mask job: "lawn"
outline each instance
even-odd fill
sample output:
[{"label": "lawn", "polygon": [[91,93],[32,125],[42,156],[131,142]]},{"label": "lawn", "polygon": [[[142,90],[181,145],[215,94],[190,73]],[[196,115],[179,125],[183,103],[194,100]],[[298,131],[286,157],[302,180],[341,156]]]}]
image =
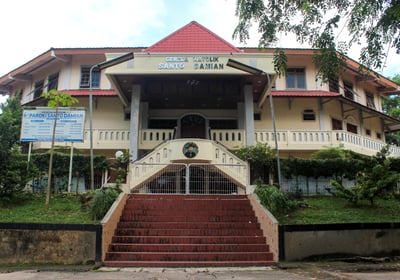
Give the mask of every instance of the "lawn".
[{"label": "lawn", "polygon": [[368,202],[364,201],[360,202],[356,205],[350,203],[346,200],[338,197],[324,196],[312,196],[310,197],[305,197],[300,201],[300,206],[293,212],[279,219],[280,224],[322,224],[345,223],[366,223],[395,222],[400,223],[400,199],[377,199],[374,206],[370,206]]},{"label": "lawn", "polygon": [[[371,207],[368,202],[361,202],[357,205],[353,205],[346,200],[341,198],[328,196],[313,196],[309,197],[303,197],[298,208],[293,212],[288,215],[279,218],[279,224],[319,224],[342,223],[368,223],[391,222],[400,222],[400,200],[396,199],[386,200],[381,199],[377,200],[375,206]],[[49,210],[45,209],[45,194],[31,193],[22,199],[6,205],[0,203],[0,222],[21,223],[60,223],[83,224],[96,224],[100,222],[91,219],[88,211],[82,210],[81,196],[73,194],[52,194],[50,199]]]},{"label": "lawn", "polygon": [[33,193],[29,193],[16,201],[5,204],[4,203],[0,204],[0,222],[7,223],[52,223],[75,224],[97,224],[99,221],[93,221],[90,217],[88,211],[83,211],[81,208],[82,204],[81,201],[81,197],[74,194],[52,194],[50,198],[49,209],[45,209],[45,194]]}]

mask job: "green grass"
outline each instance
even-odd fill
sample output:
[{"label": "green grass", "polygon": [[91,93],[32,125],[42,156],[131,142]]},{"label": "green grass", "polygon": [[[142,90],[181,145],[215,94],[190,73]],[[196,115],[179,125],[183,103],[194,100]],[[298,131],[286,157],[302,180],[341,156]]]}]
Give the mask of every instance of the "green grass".
[{"label": "green grass", "polygon": [[400,199],[390,199],[386,200],[382,199],[377,199],[374,206],[372,206],[368,203],[363,201],[356,205],[350,203],[346,200],[342,198],[327,196],[314,196],[312,197],[306,197],[300,202],[300,206],[293,212],[279,219],[280,224],[321,224],[344,223],[369,223],[392,222],[400,222]]},{"label": "green grass", "polygon": [[[353,205],[344,199],[336,197],[326,196],[313,196],[311,197],[304,197],[300,202],[300,206],[293,212],[285,216],[278,219],[280,224],[320,224],[343,223],[368,223],[391,222],[400,222],[400,200],[396,199],[386,200],[381,199],[377,200],[375,206],[371,207],[368,202],[361,202],[357,205]],[[81,197],[74,194],[52,194],[50,199],[49,210],[45,209],[45,194],[31,193],[13,202],[6,205],[0,203],[0,222],[21,223],[45,223],[96,224],[100,221],[95,221],[90,218],[89,212],[81,210]]]},{"label": "green grass", "polygon": [[95,224],[99,221],[93,221],[90,217],[88,212],[81,209],[81,197],[74,194],[52,194],[50,198],[49,209],[45,209],[45,194],[29,193],[18,199],[6,204],[0,204],[0,222],[7,223],[52,223],[75,224]]}]

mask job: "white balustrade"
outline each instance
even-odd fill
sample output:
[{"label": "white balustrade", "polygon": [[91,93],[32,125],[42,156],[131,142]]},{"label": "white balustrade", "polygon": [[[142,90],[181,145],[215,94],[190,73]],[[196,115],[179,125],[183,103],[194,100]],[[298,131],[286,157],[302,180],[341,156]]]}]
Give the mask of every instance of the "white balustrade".
[{"label": "white balustrade", "polygon": [[[341,130],[322,131],[302,130],[278,130],[276,134],[278,145],[280,150],[316,150],[328,147],[343,147],[367,155],[373,155],[380,151],[386,145],[383,141]],[[129,130],[112,129],[95,129],[93,132],[93,145],[94,149],[128,149],[130,135]],[[143,150],[151,150],[164,142],[174,139],[174,129],[145,129],[140,131],[139,136],[139,148]],[[211,140],[214,140],[230,150],[233,150],[245,146],[245,134],[244,130],[224,129],[211,129],[210,134]],[[255,140],[259,143],[265,143],[274,149],[275,145],[275,133],[271,130],[256,129],[255,134]],[[74,143],[74,148],[85,149],[89,149],[89,130],[85,130],[84,139],[84,143]],[[32,149],[49,149],[51,143],[43,142],[35,142]],[[400,156],[400,147],[394,146],[390,146],[390,156]],[[56,143],[60,146],[70,146],[70,143]]]}]

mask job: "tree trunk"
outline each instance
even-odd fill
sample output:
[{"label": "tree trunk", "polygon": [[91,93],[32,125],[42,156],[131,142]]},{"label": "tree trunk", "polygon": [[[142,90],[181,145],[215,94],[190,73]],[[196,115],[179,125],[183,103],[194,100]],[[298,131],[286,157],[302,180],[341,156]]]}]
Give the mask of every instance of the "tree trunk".
[{"label": "tree trunk", "polygon": [[49,207],[50,195],[51,191],[52,167],[53,160],[54,146],[56,130],[57,121],[58,117],[58,106],[56,109],[54,124],[53,127],[52,139],[50,153],[49,165],[48,174],[48,178],[47,191],[46,195],[45,208],[48,209]]}]

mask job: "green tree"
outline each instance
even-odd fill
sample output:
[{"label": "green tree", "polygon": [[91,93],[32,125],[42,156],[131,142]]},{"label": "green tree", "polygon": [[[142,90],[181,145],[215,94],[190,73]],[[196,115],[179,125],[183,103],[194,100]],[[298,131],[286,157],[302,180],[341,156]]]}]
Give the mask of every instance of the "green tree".
[{"label": "green tree", "polygon": [[373,207],[376,198],[393,194],[398,182],[400,178],[400,174],[391,169],[391,161],[387,159],[388,151],[385,147],[381,152],[377,153],[376,156],[366,159],[364,163],[364,168],[361,172],[356,181],[356,185],[353,187],[347,188],[335,180],[331,180],[331,184],[335,187],[334,193],[339,196],[343,197],[355,204],[360,200],[368,200]]},{"label": "green tree", "polygon": [[[234,38],[238,37],[241,42],[245,42],[249,37],[249,30],[253,23],[258,23],[258,30],[261,34],[260,47],[270,47],[277,43],[281,34],[285,35],[289,33],[295,35],[298,42],[307,43],[313,48],[321,50],[315,54],[315,61],[320,67],[319,76],[324,80],[334,77],[340,73],[345,57],[343,56],[353,44],[362,44],[359,58],[362,64],[368,68],[379,69],[383,67],[388,48],[393,48],[400,52],[400,2],[396,0],[370,0],[366,1],[352,0],[306,0],[302,1],[294,0],[279,1],[265,0],[237,0],[236,14],[239,20],[238,24],[233,33]],[[348,42],[337,42],[337,35],[343,31],[343,26],[347,26]]]},{"label": "green tree", "polygon": [[55,115],[53,128],[50,155],[49,164],[48,177],[48,181],[46,197],[45,204],[46,209],[48,209],[49,205],[51,186],[53,156],[56,128],[57,127],[58,111],[60,106],[71,106],[74,104],[78,103],[78,100],[65,93],[55,90],[50,91],[42,94],[42,97],[48,100],[48,107],[55,109]]},{"label": "green tree", "polygon": [[9,200],[18,195],[25,188],[26,184],[33,176],[35,169],[33,165],[27,166],[27,161],[26,156],[22,155],[20,151],[19,140],[22,116],[22,108],[19,101],[19,95],[8,99],[7,102],[1,105],[0,124],[0,200]]},{"label": "green tree", "polygon": [[[393,117],[400,119],[400,96],[398,95],[394,95],[392,96],[387,96],[382,98],[382,108],[385,113]],[[387,133],[385,138],[388,143],[393,144],[400,146],[400,132],[390,132],[392,133]],[[398,74],[391,79],[398,84],[400,84],[400,75]]]},{"label": "green tree", "polygon": [[346,156],[346,151],[343,149],[339,147],[329,147],[331,148],[327,148],[319,150],[313,153],[311,156],[312,159],[339,159],[337,158],[344,159]]},{"label": "green tree", "polygon": [[258,143],[255,145],[247,147],[243,147],[235,151],[235,154],[241,159],[247,161],[250,165],[252,181],[253,182],[258,179],[264,180],[264,171],[271,168],[272,164],[272,159],[273,157],[271,148],[266,144]]}]

